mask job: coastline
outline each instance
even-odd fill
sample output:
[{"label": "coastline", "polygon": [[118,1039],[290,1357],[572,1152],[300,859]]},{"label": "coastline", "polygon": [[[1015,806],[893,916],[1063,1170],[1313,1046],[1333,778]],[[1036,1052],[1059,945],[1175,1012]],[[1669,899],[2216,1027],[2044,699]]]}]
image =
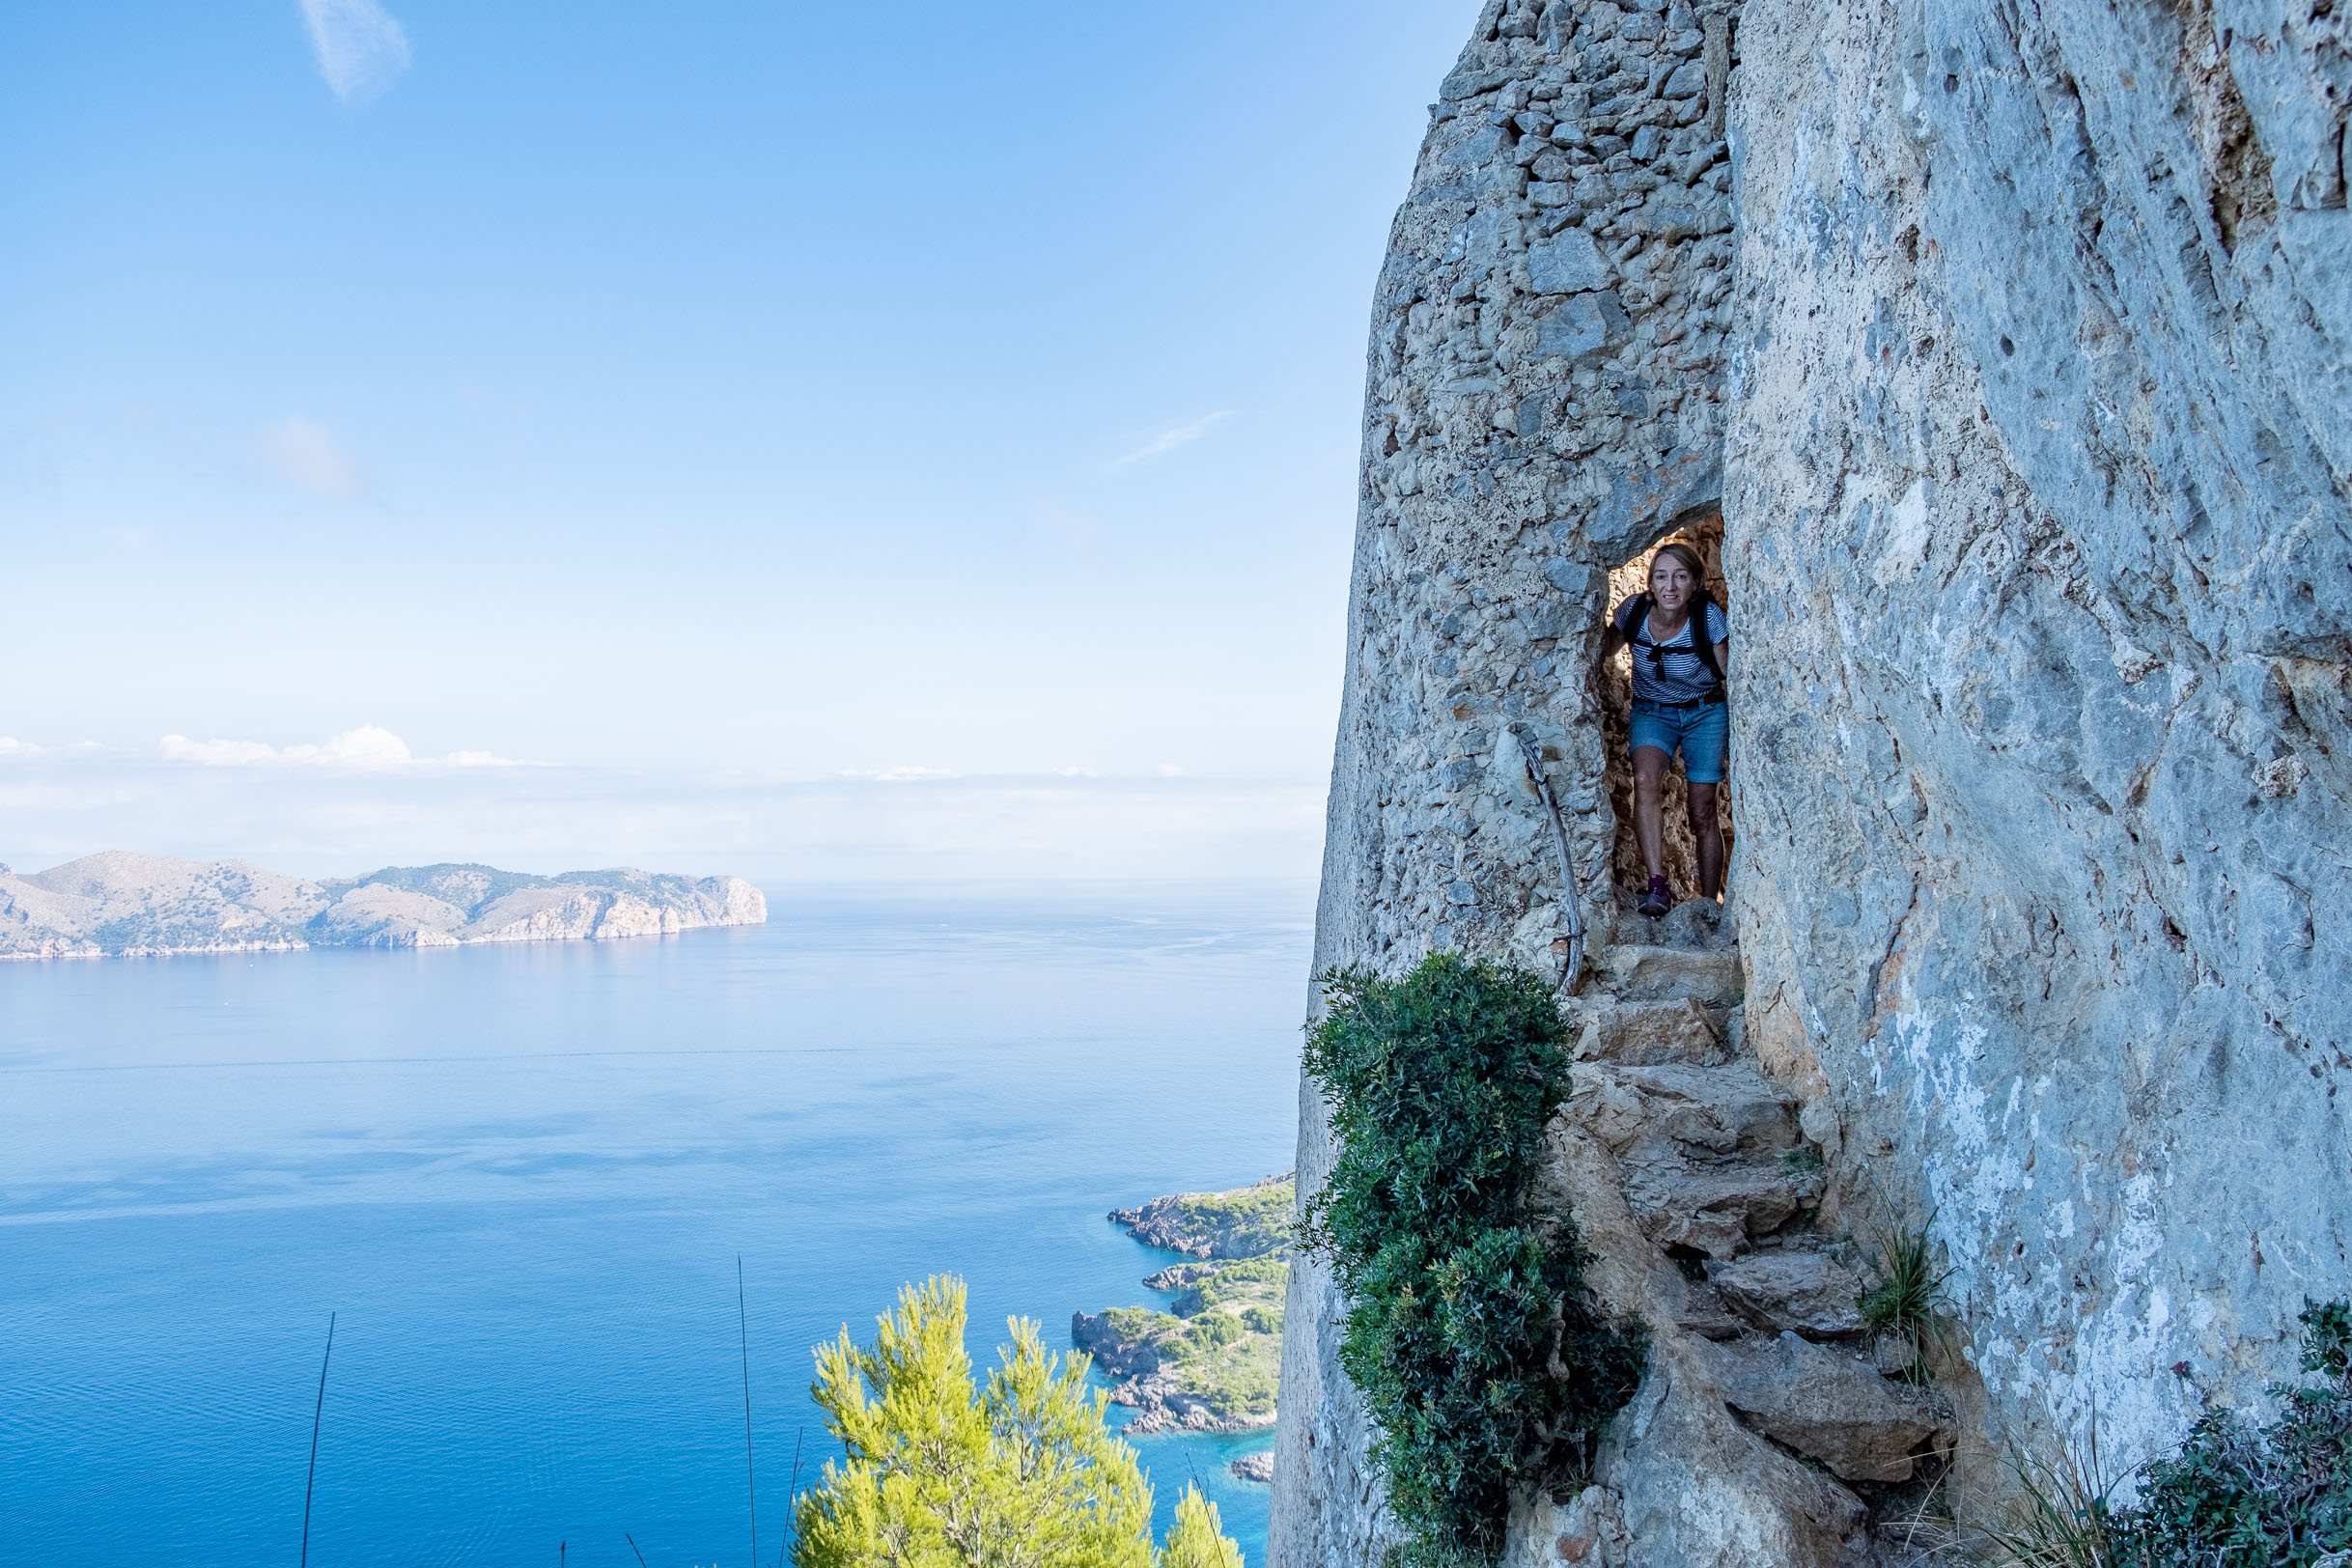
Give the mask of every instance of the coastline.
[{"label": "coastline", "polygon": [[[1107,1216],[1137,1241],[1183,1258],[1142,1278],[1144,1288],[1172,1298],[1165,1308],[1116,1305],[1098,1313],[1073,1313],[1072,1345],[1090,1356],[1108,1383],[1110,1400],[1135,1412],[1124,1430],[1138,1436],[1177,1433],[1238,1435],[1270,1430],[1276,1420],[1282,1305],[1288,1280],[1292,1179],[1288,1172],[1228,1192],[1172,1194]],[[1234,1461],[1238,1478],[1256,1479],[1258,1455]]]}]

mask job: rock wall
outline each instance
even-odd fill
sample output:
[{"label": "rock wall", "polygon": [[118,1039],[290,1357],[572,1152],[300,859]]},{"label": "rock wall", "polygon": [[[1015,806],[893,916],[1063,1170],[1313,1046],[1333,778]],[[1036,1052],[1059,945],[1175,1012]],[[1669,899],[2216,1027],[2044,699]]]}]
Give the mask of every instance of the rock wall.
[{"label": "rock wall", "polygon": [[1912,3],[1826,8],[1751,0],[1734,126],[1740,172],[1739,330],[1726,459],[1726,570],[1744,615],[1734,723],[1743,827],[1735,872],[1750,1040],[1782,1082],[1836,1111],[1832,1201],[1860,1224],[1933,1219],[1982,1396],[1981,1447],[2099,1434],[2118,1466],[2176,1438],[2206,1397],[2240,1403],[2292,1369],[2293,1313],[2347,1287],[2347,941],[2332,912],[2352,890],[2347,474],[2352,474],[2352,243],[2340,157],[2351,69],[2341,20],[2313,6]]},{"label": "rock wall", "polygon": [[[2305,1297],[2352,1289],[2340,1077],[2352,1068],[2344,994],[2352,645],[2352,385],[2343,129],[2352,80],[2340,21],[2323,5],[1864,0],[1848,6],[1490,3],[1443,90],[1374,298],[1358,545],[1315,963],[1399,971],[1441,945],[1555,964],[1560,874],[1516,736],[1540,743],[1596,943],[1578,1102],[1555,1129],[1554,1196],[1586,1214],[1604,1296],[1661,1328],[1661,1358],[1588,1492],[1528,1500],[1513,1557],[1666,1563],[1861,1560],[1889,1499],[1865,1481],[1806,1486],[1760,1458],[1748,1364],[1786,1331],[1834,1349],[1840,1333],[1739,1296],[1728,1275],[1778,1254],[1852,1273],[1870,1237],[1927,1222],[1957,1307],[1959,1355],[1941,1365],[1961,1501],[1990,1508],[2002,1448],[2083,1436],[2096,1408],[2103,1448],[2125,1463],[2176,1437],[2203,1399],[2244,1403],[2292,1365],[2285,1333]],[[1606,675],[1595,660],[1612,571],[1720,502],[1733,616],[1736,988],[1662,990],[1644,977],[1722,938],[1625,914],[1614,893]],[[1372,1561],[1391,1537],[1359,1408],[1335,1360],[1339,1301],[1311,1261],[1293,1271],[1270,1558],[1276,1568]],[[1822,1157],[1819,1186],[1784,1208],[1760,1166],[1737,1222],[1694,1250],[1656,1174],[1795,1150]],[[1311,1192],[1332,1157],[1319,1103],[1302,1085],[1300,1185]],[[1626,1012],[1667,1002],[1708,1010],[1716,1049]],[[1660,1089],[1666,1069],[1731,1075]]]},{"label": "rock wall", "polygon": [[[1725,121],[1733,63],[1727,4],[1533,5],[1491,0],[1442,94],[1376,289],[1344,702],[1330,801],[1315,964],[1400,971],[1447,944],[1549,966],[1565,931],[1557,858],[1516,736],[1536,742],[1564,814],[1570,859],[1594,938],[1606,941],[1624,921],[1611,882],[1615,839],[1596,662],[1611,572],[1719,497],[1733,249]],[[1392,1538],[1360,1409],[1336,1361],[1339,1303],[1326,1270],[1307,1258],[1291,1274],[1270,1556],[1275,1565],[1369,1563]],[[1327,1178],[1332,1157],[1319,1099],[1302,1084],[1299,1183],[1309,1193]]]}]

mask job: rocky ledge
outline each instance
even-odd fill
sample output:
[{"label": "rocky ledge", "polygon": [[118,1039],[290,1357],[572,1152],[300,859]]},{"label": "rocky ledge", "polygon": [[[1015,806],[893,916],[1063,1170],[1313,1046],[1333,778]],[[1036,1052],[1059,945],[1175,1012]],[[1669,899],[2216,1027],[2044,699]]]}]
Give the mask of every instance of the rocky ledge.
[{"label": "rocky ledge", "polygon": [[670,934],[702,927],[765,923],[765,897],[747,882],[730,876],[697,879],[623,868],[541,877],[466,863],[385,869],[359,878],[313,882],[233,861],[210,863],[112,851],[24,877],[0,864],[0,959],[139,956],[344,946],[427,947],[485,942],[613,938]]},{"label": "rocky ledge", "polygon": [[1145,1245],[1203,1259],[1253,1258],[1279,1251],[1288,1242],[1293,1216],[1295,1189],[1293,1173],[1287,1171],[1251,1186],[1224,1192],[1163,1195],[1137,1209],[1111,1211],[1108,1218]]},{"label": "rocky ledge", "polygon": [[1073,1316],[1072,1340],[1111,1382],[1111,1399],[1137,1412],[1126,1430],[1138,1436],[1170,1431],[1241,1432],[1274,1424],[1294,1190],[1289,1172],[1234,1191],[1164,1195],[1138,1209],[1112,1211],[1110,1218],[1149,1245],[1199,1260],[1162,1268],[1142,1279],[1146,1288],[1171,1296],[1166,1311],[1131,1305]]}]

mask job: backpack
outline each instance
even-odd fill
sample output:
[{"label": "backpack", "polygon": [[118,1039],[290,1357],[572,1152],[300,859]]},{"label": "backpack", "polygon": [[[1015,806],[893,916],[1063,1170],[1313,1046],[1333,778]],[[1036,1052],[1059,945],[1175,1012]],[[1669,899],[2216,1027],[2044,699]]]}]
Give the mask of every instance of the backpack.
[{"label": "backpack", "polygon": [[[1706,614],[1711,607],[1722,613],[1706,589],[1697,588],[1689,613],[1693,622],[1692,650],[1719,686],[1724,686],[1724,675],[1716,658],[1713,641],[1706,634]],[[1650,639],[1647,630],[1648,618],[1654,605],[1653,596],[1645,592],[1632,601],[1625,614],[1626,638],[1630,646],[1652,651],[1654,661],[1662,659],[1661,646]]]}]

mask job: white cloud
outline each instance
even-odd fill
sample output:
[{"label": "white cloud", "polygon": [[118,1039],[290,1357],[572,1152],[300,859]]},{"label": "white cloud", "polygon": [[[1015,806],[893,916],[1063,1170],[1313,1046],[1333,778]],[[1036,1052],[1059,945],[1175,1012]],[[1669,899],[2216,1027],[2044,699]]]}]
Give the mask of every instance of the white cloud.
[{"label": "white cloud", "polygon": [[914,765],[900,765],[888,769],[876,770],[841,770],[837,775],[844,778],[866,779],[883,782],[906,782],[953,778],[963,776],[954,770],[932,768]]},{"label": "white cloud", "polygon": [[[469,859],[538,872],[621,864],[764,879],[933,880],[944,878],[1285,877],[1309,886],[1320,859],[1323,786],[1314,781],[970,775],[912,768],[816,781],[652,773],[598,768],[464,766],[461,757],[417,759],[390,733],[373,726],[314,747],[175,739],[168,751],[63,743],[0,755],[0,858],[20,867],[52,864],[103,849],[253,861],[295,875],[343,875],[382,865]],[[406,757],[406,764],[350,766],[350,759]]]},{"label": "white cloud", "polygon": [[21,742],[8,736],[0,736],[0,756],[31,756],[42,754],[47,748],[29,742]]},{"label": "white cloud", "polygon": [[264,434],[262,453],[269,467],[287,481],[329,499],[353,499],[362,490],[358,468],[326,429],[302,418],[291,416],[271,426]]},{"label": "white cloud", "polygon": [[278,747],[260,742],[222,740],[196,742],[181,735],[166,735],[157,747],[163,759],[218,768],[290,766],[319,767],[352,771],[377,771],[413,768],[467,768],[522,766],[484,751],[460,751],[438,758],[417,758],[403,739],[377,725],[369,724],[333,736],[322,743]]},{"label": "white cloud", "polygon": [[411,57],[405,30],[373,0],[299,0],[322,77],[346,103],[379,93],[409,66]]},{"label": "white cloud", "polygon": [[1187,424],[1165,430],[1143,446],[1111,462],[1106,468],[1114,470],[1132,463],[1162,455],[1199,439],[1218,423],[1231,416],[1231,410],[1217,410]]},{"label": "white cloud", "polygon": [[1041,499],[1032,503],[1035,516],[1046,528],[1062,539],[1074,549],[1082,555],[1091,555],[1097,546],[1102,519],[1100,513],[1072,509],[1050,500]]}]

